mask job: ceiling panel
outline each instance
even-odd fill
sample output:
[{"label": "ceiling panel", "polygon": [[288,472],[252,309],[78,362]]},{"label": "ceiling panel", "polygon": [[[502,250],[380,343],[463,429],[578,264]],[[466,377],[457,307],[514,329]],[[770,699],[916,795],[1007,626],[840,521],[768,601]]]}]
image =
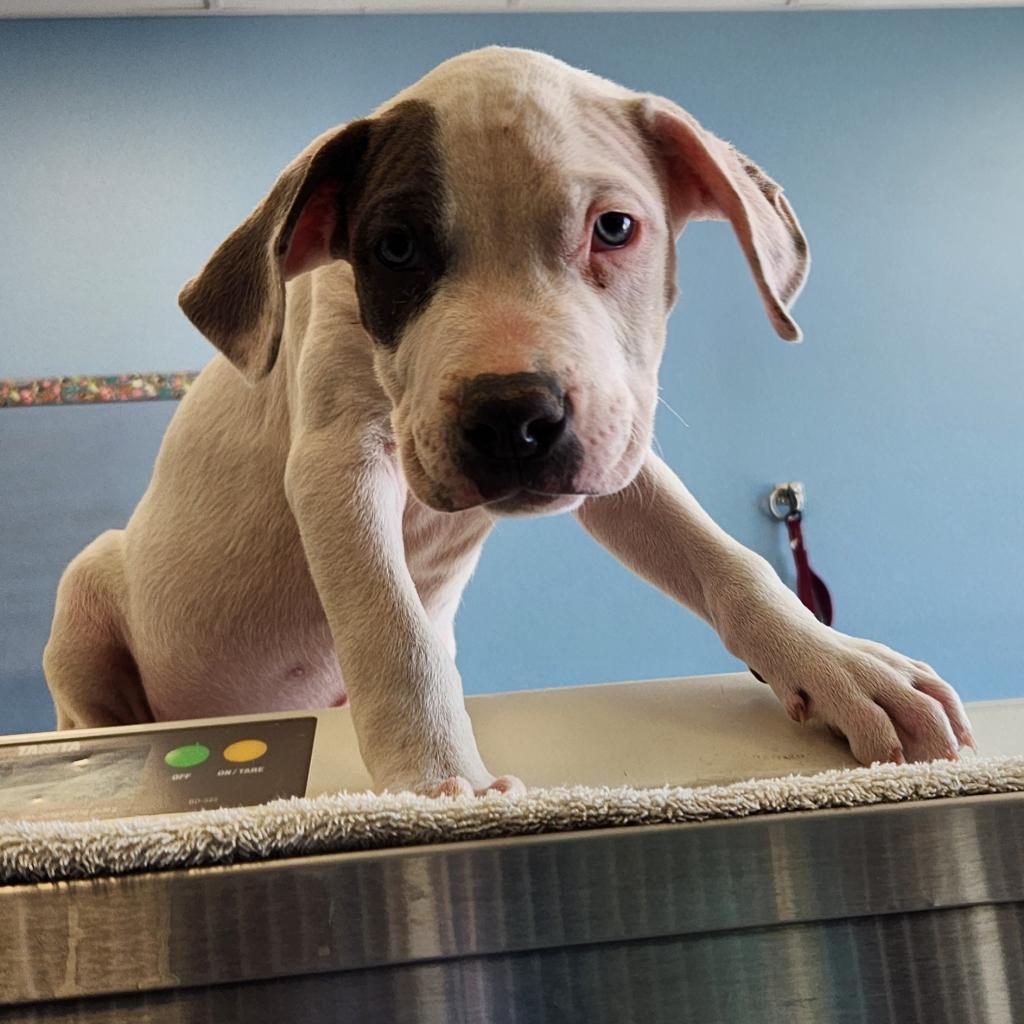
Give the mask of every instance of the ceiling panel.
[{"label": "ceiling panel", "polygon": [[203,0],[0,0],[0,17],[79,17],[109,15],[141,15],[159,13],[195,13],[204,11],[207,7]]},{"label": "ceiling panel", "polygon": [[281,14],[324,13],[348,14],[373,13],[541,11],[583,12],[588,11],[754,10],[871,9],[922,7],[967,7],[1024,6],[1024,0],[0,0],[0,17],[77,17],[115,15],[189,14]]},{"label": "ceiling panel", "polygon": [[439,11],[492,12],[509,10],[507,0],[450,0],[446,3],[439,0],[366,0],[219,0],[218,5],[222,12],[243,13],[343,13],[351,14],[366,13],[413,13]]}]

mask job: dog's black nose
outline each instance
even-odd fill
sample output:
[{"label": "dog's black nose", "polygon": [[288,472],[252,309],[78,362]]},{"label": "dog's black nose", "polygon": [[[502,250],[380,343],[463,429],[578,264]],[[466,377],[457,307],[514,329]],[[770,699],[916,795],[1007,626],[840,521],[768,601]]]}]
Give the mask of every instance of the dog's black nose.
[{"label": "dog's black nose", "polygon": [[559,457],[571,443],[569,437],[570,410],[564,394],[552,378],[541,374],[521,373],[506,375],[483,375],[465,383],[460,398],[461,409],[457,427],[464,467],[486,493],[504,491],[515,484],[547,490],[555,484],[554,475],[561,477],[569,468],[569,460]]},{"label": "dog's black nose", "polygon": [[462,400],[461,431],[465,446],[470,454],[488,461],[520,461],[543,458],[554,448],[568,425],[564,395],[544,377],[534,374],[515,374],[505,376],[487,375],[476,378],[465,387]]},{"label": "dog's black nose", "polygon": [[463,418],[462,433],[467,446],[475,455],[491,460],[523,460],[543,457],[552,449],[565,430],[566,420],[564,406],[545,393],[536,392],[484,401],[475,407],[470,415]]}]

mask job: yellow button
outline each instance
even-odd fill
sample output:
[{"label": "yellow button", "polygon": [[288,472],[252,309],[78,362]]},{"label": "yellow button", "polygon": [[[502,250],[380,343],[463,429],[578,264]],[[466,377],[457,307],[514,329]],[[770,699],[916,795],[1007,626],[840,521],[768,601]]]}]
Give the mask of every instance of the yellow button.
[{"label": "yellow button", "polygon": [[263,756],[268,748],[266,743],[260,740],[252,739],[236,741],[224,749],[223,756],[225,760],[236,763],[253,761]]}]

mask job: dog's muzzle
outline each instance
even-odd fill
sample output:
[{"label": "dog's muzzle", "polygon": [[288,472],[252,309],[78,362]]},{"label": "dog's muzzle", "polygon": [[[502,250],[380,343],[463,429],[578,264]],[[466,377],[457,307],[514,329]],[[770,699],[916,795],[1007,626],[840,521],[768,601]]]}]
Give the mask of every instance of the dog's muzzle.
[{"label": "dog's muzzle", "polygon": [[573,494],[573,480],[579,467],[580,445],[571,428],[571,408],[566,396],[555,380],[544,374],[520,373],[507,375],[481,375],[466,383],[461,391],[455,441],[460,469],[477,487],[485,501],[497,500],[519,491],[550,495]]}]

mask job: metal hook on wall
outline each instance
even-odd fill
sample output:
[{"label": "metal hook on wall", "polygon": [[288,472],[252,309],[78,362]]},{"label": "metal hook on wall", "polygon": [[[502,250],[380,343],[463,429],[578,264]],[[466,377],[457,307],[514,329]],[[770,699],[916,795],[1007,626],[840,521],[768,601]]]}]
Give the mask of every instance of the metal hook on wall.
[{"label": "metal hook on wall", "polygon": [[797,593],[802,603],[825,625],[831,625],[833,618],[833,607],[830,593],[825,583],[811,568],[804,543],[801,524],[806,504],[805,488],[799,481],[776,484],[768,499],[769,512],[776,520],[785,522],[796,568]]},{"label": "metal hook on wall", "polygon": [[768,504],[770,514],[779,521],[784,521],[791,515],[795,513],[802,514],[805,504],[805,494],[803,484],[798,481],[777,484],[769,495]]}]

